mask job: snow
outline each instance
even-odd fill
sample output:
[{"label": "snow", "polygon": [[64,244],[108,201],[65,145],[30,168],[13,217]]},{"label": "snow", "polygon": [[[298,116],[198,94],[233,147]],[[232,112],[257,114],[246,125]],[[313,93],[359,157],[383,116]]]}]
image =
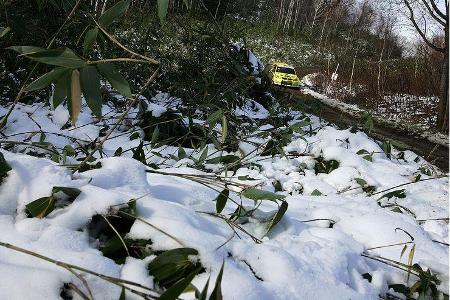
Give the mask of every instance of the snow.
[{"label": "snow", "polygon": [[[140,259],[129,257],[121,265],[104,256],[97,248],[98,243],[89,236],[87,226],[94,215],[110,213],[112,208],[135,198],[138,217],[125,238],[152,240],[151,250],[160,251],[182,247],[195,247],[205,272],[198,274],[191,283],[201,290],[210,276],[210,293],[221,266],[225,262],[222,285],[223,299],[377,299],[389,291],[388,284],[406,282],[406,273],[362,256],[363,252],[407,263],[410,244],[404,255],[400,258],[403,245],[384,247],[391,244],[414,241],[416,248],[413,261],[437,274],[442,283],[438,288],[442,291],[448,290],[448,246],[437,242],[448,243],[448,224],[441,218],[448,218],[448,177],[408,184],[420,173],[423,179],[433,178],[419,172],[428,163],[410,151],[405,152],[404,160],[395,158],[399,152],[394,149],[390,160],[378,143],[362,133],[323,125],[316,116],[310,116],[312,133],[295,133],[283,150],[287,153],[301,153],[293,156],[261,156],[257,146],[267,142],[275,128],[267,122],[269,111],[255,100],[247,99],[244,106],[233,111],[236,117],[246,117],[258,124],[255,133],[268,132],[268,138],[254,137],[242,141],[235,155],[249,155],[245,160],[256,165],[243,165],[233,174],[217,165],[206,171],[193,168],[203,149],[185,149],[188,158],[176,160],[178,147],[168,146],[154,148],[146,144],[144,150],[149,163],[160,165],[161,169],[154,170],[131,158],[131,149],[139,146],[140,138],[130,140],[131,131],[139,129],[133,121],[124,125],[104,144],[102,157],[97,153],[101,168],[73,174],[60,159],[60,164],[50,160],[48,151],[31,147],[29,142],[40,142],[41,136],[32,132],[45,132],[45,142],[51,143],[59,151],[67,145],[77,148],[79,142],[87,144],[97,138],[102,127],[113,124],[121,113],[105,105],[102,111],[109,112],[103,121],[97,122],[84,107],[76,127],[63,127],[68,117],[65,108],[51,109],[41,104],[17,106],[3,131],[5,140],[25,143],[0,150],[12,169],[0,185],[0,242],[7,243],[106,275],[139,283],[150,288],[159,288],[146,268],[155,255]],[[71,282],[87,293],[81,281],[67,270],[46,261],[0,246],[0,299],[59,299],[63,284]],[[278,181],[289,207],[284,217],[269,233],[266,224],[278,207],[273,201],[262,201],[253,215],[240,220],[239,226],[262,241],[256,244],[248,235],[237,229],[238,237],[226,222],[210,214],[215,212],[215,199],[221,189],[185,178],[219,177],[274,192]],[[49,196],[54,185],[79,188],[81,193],[72,204],[55,210],[43,219],[25,217],[25,205],[41,197]],[[95,299],[119,299],[121,288],[92,275],[83,274]],[[405,198],[378,199],[384,194],[368,195],[355,181],[362,178],[379,192],[404,183]],[[157,117],[174,106],[179,99],[161,93],[148,101],[147,110]],[[329,173],[315,173],[314,168],[318,157],[339,162],[339,167]],[[255,202],[240,197],[238,188],[230,188],[230,199],[254,209]],[[222,213],[230,215],[236,208],[236,204],[229,200]],[[410,211],[396,212],[381,205],[400,205]],[[356,152],[362,149],[372,153],[372,163]],[[213,145],[208,145],[209,158],[221,155]],[[301,112],[288,111],[295,118],[292,123],[306,117]],[[122,157],[112,157],[118,146],[124,150]],[[372,283],[361,276],[365,273],[372,274]],[[127,299],[140,299],[137,295],[127,292]],[[77,163],[76,157],[67,157],[68,163]],[[237,176],[247,176],[255,180],[238,180]],[[182,299],[192,299],[192,293],[184,293]],[[135,116],[138,110],[131,110],[128,116]],[[44,157],[33,157],[31,150]],[[0,115],[7,109],[0,106]],[[318,190],[322,195],[312,196]],[[158,152],[162,158],[151,153]]]},{"label": "snow", "polygon": [[[408,130],[429,141],[440,145],[449,146],[449,136],[438,132],[433,132],[429,130],[431,124],[420,124],[434,121],[428,117],[421,121],[415,121],[409,117],[412,115],[423,115],[427,116],[427,112],[416,110],[419,102],[429,110],[429,106],[437,106],[438,101],[438,97],[419,97],[411,95],[393,95],[389,96],[385,96],[383,100],[384,102],[377,105],[376,110],[370,110],[373,119],[382,124],[403,127],[407,126]],[[313,77],[314,73],[306,76],[302,79],[303,91],[304,93],[312,96],[325,104],[338,110],[359,118],[363,116],[367,111],[354,104],[349,104],[337,99],[331,98],[314,90]],[[405,123],[405,119],[411,120]],[[412,111],[410,107],[415,108]],[[415,103],[413,106],[411,102]]]}]

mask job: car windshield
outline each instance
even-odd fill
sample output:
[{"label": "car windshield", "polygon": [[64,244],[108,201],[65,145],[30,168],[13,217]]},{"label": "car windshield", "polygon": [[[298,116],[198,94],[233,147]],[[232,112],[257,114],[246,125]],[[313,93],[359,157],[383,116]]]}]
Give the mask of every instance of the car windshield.
[{"label": "car windshield", "polygon": [[295,74],[295,69],[288,67],[277,67],[276,72],[284,73],[289,74]]}]

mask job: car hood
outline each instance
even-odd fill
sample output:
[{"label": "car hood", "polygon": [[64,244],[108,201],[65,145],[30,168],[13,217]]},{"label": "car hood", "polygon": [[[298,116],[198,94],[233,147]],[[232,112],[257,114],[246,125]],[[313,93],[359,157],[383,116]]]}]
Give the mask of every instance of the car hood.
[{"label": "car hood", "polygon": [[281,79],[293,80],[298,79],[297,75],[293,74],[280,73],[276,73],[277,76],[283,78]]}]

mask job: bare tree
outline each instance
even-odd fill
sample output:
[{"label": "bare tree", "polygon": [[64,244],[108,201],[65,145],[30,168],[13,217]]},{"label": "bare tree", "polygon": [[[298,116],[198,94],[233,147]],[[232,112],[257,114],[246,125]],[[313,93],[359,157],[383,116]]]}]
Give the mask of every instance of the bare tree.
[{"label": "bare tree", "polygon": [[[403,1],[409,12],[409,18],[412,24],[424,42],[433,50],[443,54],[442,72],[441,76],[439,109],[438,110],[437,127],[439,131],[448,133],[449,129],[449,106],[448,102],[449,98],[449,7],[448,0],[445,0],[445,12],[438,8],[438,1],[434,0],[403,0]],[[427,28],[426,20],[433,20],[436,25],[442,30],[444,31],[444,41],[442,46],[438,44],[427,36]],[[425,22],[421,22],[421,20],[425,20]]]}]

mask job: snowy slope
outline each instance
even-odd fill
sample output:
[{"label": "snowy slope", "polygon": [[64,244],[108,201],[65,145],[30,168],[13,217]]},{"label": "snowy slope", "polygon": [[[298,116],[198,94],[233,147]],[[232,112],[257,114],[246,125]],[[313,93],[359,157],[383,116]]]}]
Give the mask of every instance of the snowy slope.
[{"label": "snowy slope", "polygon": [[[261,156],[255,144],[267,142],[269,138],[251,138],[243,142],[235,155],[249,154],[245,160],[255,163],[240,167],[234,175],[230,172],[219,172],[221,165],[211,165],[210,171],[196,170],[193,158],[199,159],[201,151],[186,148],[187,158],[176,158],[179,148],[167,146],[152,149],[150,145],[144,146],[147,162],[159,165],[162,169],[155,170],[132,158],[132,148],[139,146],[140,138],[130,139],[137,110],[129,112],[130,122],[119,128],[104,145],[100,168],[73,174],[68,165],[78,163],[75,157],[66,156],[60,165],[48,159],[48,151],[30,146],[31,142],[51,143],[58,153],[68,145],[75,148],[96,140],[105,124],[113,124],[120,113],[104,105],[105,123],[97,123],[86,108],[81,114],[76,128],[61,129],[68,119],[67,111],[61,107],[54,111],[41,104],[18,106],[9,119],[9,124],[3,131],[1,152],[12,169],[0,185],[0,242],[10,244],[102,274],[139,283],[158,292],[162,291],[146,267],[156,256],[152,254],[142,259],[128,257],[122,265],[104,256],[98,249],[98,241],[90,236],[87,227],[94,215],[106,215],[134,198],[139,219],[134,222],[126,238],[134,240],[151,240],[151,251],[160,251],[183,247],[195,248],[199,253],[198,258],[205,271],[194,277],[193,285],[201,290],[210,276],[209,292],[213,291],[215,279],[224,261],[222,291],[225,299],[378,299],[387,293],[404,297],[388,288],[389,284],[407,284],[407,273],[370,258],[379,256],[407,264],[411,246],[416,245],[412,262],[431,269],[442,282],[438,288],[443,292],[448,290],[448,228],[444,218],[448,218],[448,177],[432,179],[442,174],[412,152],[406,150],[402,159],[394,158],[401,152],[394,150],[390,159],[378,144],[363,133],[323,126],[316,117],[310,116],[312,124],[303,127],[304,132],[295,134],[283,150],[294,155]],[[71,282],[84,292],[89,293],[80,278],[63,268],[38,258],[0,246],[0,299],[59,299],[63,284]],[[274,193],[277,182],[289,206],[284,218],[268,233],[267,220],[279,209],[274,201],[261,201],[253,214],[240,220],[237,228],[215,216],[218,187],[186,179],[186,174],[198,178],[220,178],[258,187]],[[70,205],[56,209],[44,218],[27,218],[25,211],[27,204],[41,197],[49,196],[54,186],[77,187],[81,192]],[[95,299],[119,299],[121,288],[96,276],[81,272]],[[236,115],[258,119],[260,125],[256,132],[272,131],[272,126],[264,123],[269,113],[259,103],[249,103],[236,111]],[[328,173],[315,173],[318,156],[326,161],[337,160],[340,166]],[[164,97],[160,95],[149,102],[148,108],[157,117],[166,110]],[[241,196],[239,188],[230,191],[230,198],[246,207],[255,207],[254,201]],[[370,195],[361,188],[359,178],[375,189],[379,194]],[[404,197],[379,198],[387,193],[405,188]],[[230,215],[236,208],[236,204],[228,200],[221,215]],[[295,123],[305,117],[300,112],[290,111]],[[213,145],[207,145],[211,157],[218,156]],[[403,244],[386,247],[381,246],[411,242],[402,256]],[[123,152],[122,157],[112,157],[119,146]],[[194,299],[191,291],[182,295],[183,299]],[[127,299],[141,298],[127,291]],[[370,161],[361,152],[362,148],[371,155]],[[44,154],[42,158],[30,156],[31,152]],[[236,179],[237,176],[247,176],[255,180]],[[410,284],[418,280],[411,274]],[[370,274],[370,282],[361,275]],[[1,116],[7,108],[0,108]]]}]

